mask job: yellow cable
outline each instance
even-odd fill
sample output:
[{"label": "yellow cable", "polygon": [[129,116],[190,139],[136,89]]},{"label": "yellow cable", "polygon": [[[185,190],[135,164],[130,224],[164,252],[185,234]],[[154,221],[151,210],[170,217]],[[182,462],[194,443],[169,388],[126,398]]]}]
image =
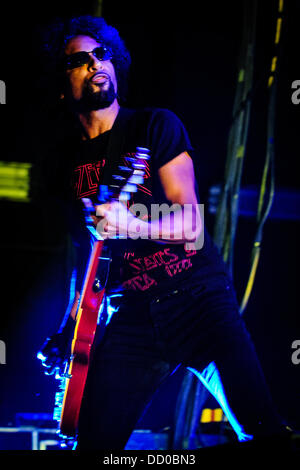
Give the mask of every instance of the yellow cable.
[{"label": "yellow cable", "polygon": [[253,286],[255,278],[258,265],[258,263],[260,255],[260,243],[256,242],[253,249],[254,251],[254,255],[250,273],[248,281],[243,299],[241,305],[240,310],[241,314],[244,310],[248,302]]},{"label": "yellow cable", "polygon": [[[270,75],[268,79],[268,87],[269,89],[272,85],[274,81],[274,74],[276,70],[277,62],[277,56],[274,56],[272,60],[271,65]],[[276,45],[278,45],[280,41],[282,26],[282,18],[278,16],[276,24],[276,29],[274,43]],[[284,2],[283,0],[279,0],[278,7],[278,12],[281,14],[283,11],[284,6]]]},{"label": "yellow cable", "polygon": [[284,0],[279,0],[279,8],[278,9],[280,13],[283,11],[284,5]]},{"label": "yellow cable", "polygon": [[[258,205],[258,220],[260,219],[263,205],[264,197],[266,190],[266,185],[268,170],[268,165],[265,165],[264,169],[263,174],[262,180],[260,193]],[[269,161],[269,158],[268,159]]]},{"label": "yellow cable", "polygon": [[278,44],[280,39],[281,30],[282,22],[282,18],[278,18],[277,21],[276,31],[275,38],[275,44]]}]

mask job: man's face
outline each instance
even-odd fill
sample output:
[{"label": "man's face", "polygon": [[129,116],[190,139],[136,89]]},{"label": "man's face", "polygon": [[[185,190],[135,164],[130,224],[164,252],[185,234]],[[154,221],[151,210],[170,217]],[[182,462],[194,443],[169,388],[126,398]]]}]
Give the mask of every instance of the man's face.
[{"label": "man's face", "polygon": [[[67,86],[66,89],[66,95],[77,112],[86,112],[109,107],[115,101],[117,94],[117,82],[114,67],[110,60],[99,60],[93,54],[89,54],[90,58],[89,62],[85,64],[66,71]],[[73,38],[68,42],[64,54],[69,55],[83,51],[90,52],[101,45],[94,39],[88,36],[79,35]]]}]

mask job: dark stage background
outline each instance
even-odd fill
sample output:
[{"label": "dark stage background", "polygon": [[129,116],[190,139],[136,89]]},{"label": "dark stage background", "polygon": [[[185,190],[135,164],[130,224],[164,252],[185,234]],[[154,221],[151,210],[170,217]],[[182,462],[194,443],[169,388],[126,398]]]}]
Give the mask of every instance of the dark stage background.
[{"label": "dark stage background", "polygon": [[[209,187],[223,182],[227,141],[231,118],[237,73],[237,59],[243,30],[241,1],[185,2],[159,1],[144,2],[103,0],[103,14],[107,22],[118,28],[132,55],[133,62],[129,98],[130,106],[150,105],[169,108],[183,120],[197,152],[196,171],[208,226],[212,231],[214,218],[208,211]],[[51,377],[44,376],[35,354],[46,336],[54,332],[62,317],[66,305],[68,268],[66,236],[54,208],[41,208],[37,203],[19,203],[1,199],[1,239],[2,281],[0,339],[6,343],[6,364],[0,364],[0,426],[15,422],[15,414],[20,412],[51,413],[56,385]],[[286,220],[284,207],[279,215],[271,214],[265,228],[261,257],[252,295],[244,316],[254,341],[275,400],[280,411],[291,424],[300,428],[299,378],[300,366],[292,363],[292,341],[300,339],[299,320],[299,208],[297,204],[295,217]],[[36,26],[44,24],[56,17],[92,13],[95,2],[82,1],[41,3],[31,2],[7,4],[1,20],[7,27],[1,30],[1,48],[2,64],[0,78],[6,85],[6,104],[0,107],[1,129],[1,161],[33,162],[32,143],[45,123],[38,112],[39,96],[35,85],[40,72],[36,54]],[[283,39],[284,52],[280,68],[276,128],[276,195],[284,191],[292,195],[300,190],[298,168],[300,107],[291,103],[291,82],[300,78],[299,61],[299,1],[287,0]],[[251,118],[248,150],[246,155],[242,186],[259,185],[264,161],[267,101],[266,80],[270,65],[275,26],[277,1],[259,2],[257,40],[255,52],[255,92]],[[159,429],[173,424],[175,403],[183,372],[177,372],[163,388],[143,419],[143,427]],[[251,245],[254,233],[254,217],[241,215],[238,227],[235,261],[235,281],[238,294],[241,299],[249,268]]]}]

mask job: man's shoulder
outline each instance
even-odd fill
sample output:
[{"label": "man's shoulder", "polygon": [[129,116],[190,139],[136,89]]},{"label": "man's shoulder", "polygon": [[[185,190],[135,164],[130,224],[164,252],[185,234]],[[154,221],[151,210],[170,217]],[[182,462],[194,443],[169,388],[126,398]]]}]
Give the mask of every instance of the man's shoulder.
[{"label": "man's shoulder", "polygon": [[167,108],[150,106],[144,108],[144,111],[150,115],[153,119],[162,119],[160,120],[167,119],[179,119],[175,112]]},{"label": "man's shoulder", "polygon": [[142,115],[143,115],[147,116],[150,120],[179,120],[178,116],[171,110],[167,108],[152,106],[144,106],[146,107],[127,108],[123,108],[123,112],[126,113],[130,114],[135,115],[138,117]]}]

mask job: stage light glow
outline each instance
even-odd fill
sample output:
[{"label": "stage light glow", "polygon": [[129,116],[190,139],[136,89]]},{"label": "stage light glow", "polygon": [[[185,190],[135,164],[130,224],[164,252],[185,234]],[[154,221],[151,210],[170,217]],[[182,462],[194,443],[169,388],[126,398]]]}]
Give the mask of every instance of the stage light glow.
[{"label": "stage light glow", "polygon": [[236,433],[239,441],[248,441],[253,439],[252,435],[246,433],[242,425],[238,421],[231,408],[227,400],[222,383],[221,378],[215,363],[211,362],[201,373],[197,370],[193,368],[189,367],[188,368],[191,372],[195,374],[209,391],[213,394],[219,403],[229,422]]},{"label": "stage light glow", "polygon": [[5,199],[18,202],[29,202],[30,200],[29,194],[30,182],[30,175],[31,163],[9,162],[0,161],[0,199]]}]

